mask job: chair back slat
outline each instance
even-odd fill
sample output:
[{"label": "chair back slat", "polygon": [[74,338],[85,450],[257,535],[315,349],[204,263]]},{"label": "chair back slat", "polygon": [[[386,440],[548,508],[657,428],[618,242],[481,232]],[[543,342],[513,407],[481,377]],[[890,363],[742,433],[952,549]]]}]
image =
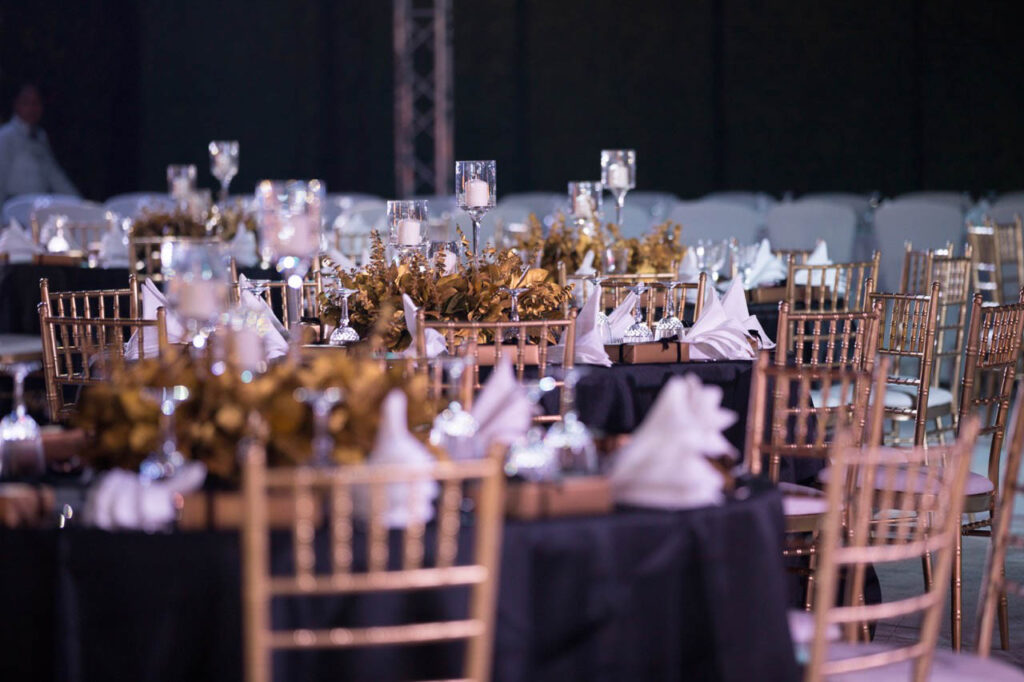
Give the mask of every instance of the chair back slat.
[{"label": "chair back slat", "polygon": [[878,280],[880,254],[876,252],[870,261],[814,265],[789,261],[786,288],[786,299],[795,310],[800,305],[811,311],[829,311],[848,312],[864,310],[868,305],[868,298]]}]

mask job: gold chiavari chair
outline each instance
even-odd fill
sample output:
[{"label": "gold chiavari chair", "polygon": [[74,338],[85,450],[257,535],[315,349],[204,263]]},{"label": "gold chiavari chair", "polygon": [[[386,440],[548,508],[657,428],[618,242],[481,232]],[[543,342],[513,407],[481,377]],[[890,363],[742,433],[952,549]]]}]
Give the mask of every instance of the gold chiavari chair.
[{"label": "gold chiavari chair", "polygon": [[773,249],[771,253],[788,265],[790,263],[801,264],[805,264],[813,249]]},{"label": "gold chiavari chair", "polygon": [[[752,378],[744,460],[746,469],[753,475],[760,475],[767,461],[768,477],[782,492],[787,538],[784,557],[809,557],[808,575],[805,608],[810,610],[814,592],[817,531],[827,510],[825,498],[818,489],[779,481],[782,457],[827,460],[834,434],[840,429],[849,429],[856,443],[877,443],[881,436],[881,420],[876,418],[871,426],[866,423],[868,401],[878,402],[885,389],[885,371],[879,371],[874,381],[870,372],[857,368],[810,365],[771,364],[768,351],[762,351],[756,360]],[[833,396],[833,400],[823,402],[814,400],[815,393]]]},{"label": "gold chiavari chair", "polygon": [[813,265],[789,261],[786,288],[786,299],[795,308],[800,303],[809,310],[848,311],[862,311],[868,304],[868,297],[874,290],[874,283],[877,282],[880,254],[876,251],[870,261]]},{"label": "gold chiavari chair", "polygon": [[[965,420],[958,441],[948,446],[894,450],[873,445],[856,446],[854,433],[842,432],[833,448],[831,473],[826,489],[828,511],[822,525],[818,579],[820,597],[814,602],[815,632],[804,674],[805,682],[833,679],[854,680],[907,679],[924,682],[933,668],[949,669],[953,674],[942,679],[953,679],[958,670],[992,670],[990,662],[935,652],[946,593],[945,579],[950,575],[969,463],[978,428],[976,419]],[[864,586],[869,567],[912,559],[929,554],[934,555],[937,581],[927,586],[922,594],[880,604],[864,604]],[[920,639],[903,647],[861,643],[868,623],[919,614],[923,617]],[[828,642],[829,631],[840,626],[844,642]],[[845,594],[840,594],[840,584],[845,584]],[[969,675],[961,679],[986,679]],[[862,485],[871,480],[878,485]],[[897,512],[892,516],[879,511]]]},{"label": "gold chiavari chair", "polygon": [[158,236],[148,237],[136,236],[133,232],[129,237],[129,254],[133,272],[142,279],[148,279],[158,282],[163,282],[162,261],[162,253],[169,245],[178,243],[213,244],[220,243],[214,239],[202,237]]},{"label": "gold chiavari chair", "polygon": [[1024,549],[1024,537],[1011,531],[1017,495],[1024,492],[1024,481],[1020,480],[1021,459],[1024,454],[1024,383],[1018,383],[1017,396],[1011,426],[1006,468],[997,503],[993,529],[993,536],[979,597],[977,616],[977,653],[983,657],[989,655],[992,643],[992,627],[998,609],[1000,633],[1004,649],[1008,647],[1009,629],[1007,613],[1007,593],[1018,597],[1024,596],[1024,582],[1017,580],[1008,580],[1004,571],[1008,549]]},{"label": "gold chiavari chair", "polygon": [[[913,445],[926,446],[926,432],[930,403],[930,393],[936,345],[937,316],[940,298],[940,285],[938,281],[932,283],[930,295],[875,293],[870,294],[870,300],[881,312],[878,326],[879,338],[876,351],[881,355],[892,359],[891,372],[887,380],[891,390],[886,392],[885,405],[886,416],[894,422],[894,429],[890,440],[895,444],[902,442],[899,431],[900,422],[914,421]],[[952,406],[947,402],[947,415]]]},{"label": "gold chiavari chair", "polygon": [[874,365],[875,349],[878,339],[877,327],[881,311],[877,304],[864,311],[854,312],[793,312],[789,301],[779,303],[779,319],[777,333],[776,364],[817,365],[835,368],[848,368],[867,371],[871,371]]},{"label": "gold chiavari chair", "polygon": [[[497,365],[504,356],[511,354],[517,379],[522,382],[526,376],[526,366],[536,367],[536,379],[551,377],[559,394],[559,414],[535,417],[535,421],[543,423],[560,420],[570,408],[569,401],[570,392],[565,389],[564,375],[574,368],[576,311],[571,311],[567,318],[494,322],[475,322],[426,320],[424,310],[417,311],[416,334],[414,340],[417,358],[426,358],[426,329],[435,329],[444,336],[449,356],[460,353],[460,346],[468,344],[468,351],[471,355],[472,386],[475,391],[481,389],[480,370],[482,348],[493,354],[493,364]],[[548,352],[556,339],[565,346],[562,355],[562,373],[554,377]],[[516,333],[515,344],[494,343],[494,339],[505,339],[511,331]],[[480,345],[484,339],[489,345]]]},{"label": "gold chiavari chair", "polygon": [[[1024,302],[1000,306],[985,306],[982,294],[975,293],[968,333],[964,375],[961,389],[959,427],[973,414],[979,414],[982,420],[980,433],[991,437],[987,475],[970,473],[963,512],[971,516],[961,526],[962,535],[991,537],[999,484],[1000,464],[1016,369],[1021,351],[1021,337],[1024,326]],[[952,642],[954,650],[960,650],[962,642],[962,574],[961,539],[958,535],[953,566],[951,612]],[[1005,620],[1005,602],[1000,607],[1000,619]]]},{"label": "gold chiavari chair", "polygon": [[[299,318],[320,318],[320,294],[324,291],[321,269],[315,268],[304,279],[299,298],[300,308]],[[289,319],[290,305],[287,293],[287,283],[283,281],[270,281],[266,286],[262,294],[263,298],[278,317],[286,329],[290,329],[290,323]],[[237,265],[233,257],[229,262],[231,281],[231,295],[236,302],[241,300],[241,295]]]},{"label": "gold chiavari chair", "polygon": [[[242,529],[243,608],[245,677],[250,682],[270,681],[274,651],[336,649],[383,646],[409,646],[452,641],[466,641],[463,678],[485,682],[490,676],[503,511],[503,475],[500,456],[461,462],[443,461],[427,467],[352,465],[336,467],[266,467],[265,445],[255,437],[241,444],[244,517]],[[465,587],[470,593],[466,618],[362,627],[301,628],[285,630],[272,627],[271,602],[275,597],[306,597],[312,599],[338,595],[356,598],[362,595],[430,590],[439,593]],[[294,500],[295,517],[290,538],[294,559],[294,572],[286,575],[272,574],[267,509],[270,496]],[[432,482],[439,487],[433,535],[422,521],[396,531],[388,527],[386,517],[389,494],[395,485],[406,489],[411,511],[422,504],[423,486]],[[329,567],[325,572],[317,571],[317,499],[324,499],[328,514],[323,533],[330,545],[323,560]],[[463,520],[462,499],[472,487],[475,492],[472,518]],[[458,548],[473,537],[468,563],[460,563]]]},{"label": "gold chiavari chair", "polygon": [[936,259],[954,258],[954,244],[948,241],[943,248],[924,250],[914,250],[912,243],[908,241],[905,245],[904,260],[901,273],[901,281],[899,293],[910,294],[926,294],[930,289],[931,285],[936,279],[933,274],[933,266]]},{"label": "gold chiavari chair", "polygon": [[968,242],[973,250],[973,286],[975,291],[985,295],[987,303],[998,305],[1013,302],[1017,297],[1017,293],[1024,284],[1024,250],[1021,220],[1019,215],[1011,224],[998,224],[986,219],[985,225],[970,225],[967,232]]},{"label": "gold chiavari chair", "polygon": [[150,328],[157,337],[160,355],[168,348],[165,311],[160,307],[154,320],[142,319],[136,277],[131,275],[127,289],[60,292],[50,292],[47,278],[40,281],[41,297],[39,313],[43,350],[43,366],[48,407],[51,421],[63,420],[72,413],[77,397],[68,399],[66,389],[106,381],[105,366],[125,356],[125,345],[133,334],[137,335],[137,350],[140,360],[146,356],[143,334]]},{"label": "gold chiavari chair", "polygon": [[[602,282],[602,309],[611,310],[619,306],[630,292],[630,288],[642,282],[648,287],[639,297],[639,303],[647,324],[653,328],[656,322],[658,311],[663,310],[667,300],[668,288],[663,281],[646,281],[634,278],[626,279],[617,277]],[[700,317],[705,303],[707,275],[701,272],[697,282],[680,283],[671,290],[677,316],[687,325],[691,325]],[[688,310],[686,304],[689,299],[693,299],[692,318],[686,314]],[[588,296],[584,295],[581,306],[585,304]]]}]

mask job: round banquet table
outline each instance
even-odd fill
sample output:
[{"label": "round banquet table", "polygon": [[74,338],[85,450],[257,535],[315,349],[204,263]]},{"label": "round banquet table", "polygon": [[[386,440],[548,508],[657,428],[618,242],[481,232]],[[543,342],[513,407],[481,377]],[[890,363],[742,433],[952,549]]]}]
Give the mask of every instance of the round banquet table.
[{"label": "round banquet table", "polygon": [[[621,510],[607,516],[505,523],[496,624],[493,679],[498,682],[682,680],[765,681],[797,679],[786,619],[787,589],[781,558],[783,523],[778,492],[766,489],[720,506],[676,512]],[[1,530],[0,541],[0,680],[173,680],[241,681],[240,570],[238,536],[233,532],[118,533],[74,528],[63,530]],[[279,655],[275,662],[279,680],[382,680],[458,676],[459,644],[425,648],[419,656],[398,656],[390,649]],[[412,594],[375,597],[297,598],[274,606],[275,626],[361,625],[458,616],[465,603],[465,593]],[[290,561],[290,546],[272,543],[275,564]]]}]

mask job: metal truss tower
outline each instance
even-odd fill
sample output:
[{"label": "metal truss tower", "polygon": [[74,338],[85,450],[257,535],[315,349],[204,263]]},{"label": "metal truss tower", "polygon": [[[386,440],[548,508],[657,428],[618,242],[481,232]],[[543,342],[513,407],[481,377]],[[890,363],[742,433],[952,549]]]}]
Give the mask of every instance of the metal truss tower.
[{"label": "metal truss tower", "polygon": [[396,195],[402,198],[417,195],[450,194],[454,163],[453,115],[452,0],[393,0],[394,17],[395,159]]}]

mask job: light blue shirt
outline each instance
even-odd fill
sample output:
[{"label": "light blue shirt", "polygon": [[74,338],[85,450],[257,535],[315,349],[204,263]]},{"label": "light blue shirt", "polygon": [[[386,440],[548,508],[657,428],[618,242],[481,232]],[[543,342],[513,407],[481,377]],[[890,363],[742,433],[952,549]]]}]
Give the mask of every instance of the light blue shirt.
[{"label": "light blue shirt", "polygon": [[38,127],[33,135],[29,125],[14,115],[9,122],[0,127],[0,201],[22,194],[35,193],[78,194],[77,190],[62,170],[54,157],[45,132]]}]

